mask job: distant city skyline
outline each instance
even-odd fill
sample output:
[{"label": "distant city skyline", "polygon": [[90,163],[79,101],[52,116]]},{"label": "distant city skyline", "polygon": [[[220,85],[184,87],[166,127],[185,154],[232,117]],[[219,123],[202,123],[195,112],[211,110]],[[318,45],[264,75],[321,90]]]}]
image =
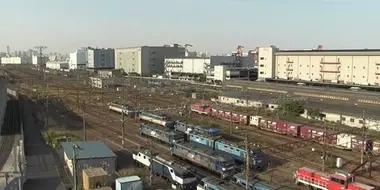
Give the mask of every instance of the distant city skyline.
[{"label": "distant city skyline", "polygon": [[234,50],[238,44],[245,46],[245,52],[258,46],[267,46],[274,45],[282,49],[309,49],[321,44],[327,49],[354,48],[380,48],[377,40],[380,29],[375,23],[380,23],[380,17],[376,10],[380,5],[380,1],[370,0],[357,1],[349,0],[258,0],[195,0],[189,1],[167,0],[141,0],[137,1],[127,0],[92,1],[88,0],[75,1],[71,0],[61,1],[39,0],[20,0],[14,1],[0,0],[1,13],[3,20],[0,32],[0,52],[6,52],[6,45],[11,46],[11,51],[30,49],[37,45],[44,45],[48,46],[44,53],[55,52],[66,53],[73,52],[78,48],[87,46],[113,48],[144,45],[185,44],[193,44],[193,49],[202,52],[207,51],[211,53],[228,53]]}]

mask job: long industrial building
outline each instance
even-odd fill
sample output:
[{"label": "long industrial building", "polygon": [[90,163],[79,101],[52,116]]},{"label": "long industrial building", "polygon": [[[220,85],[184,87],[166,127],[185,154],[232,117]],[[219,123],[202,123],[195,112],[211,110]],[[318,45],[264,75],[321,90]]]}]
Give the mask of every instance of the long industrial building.
[{"label": "long industrial building", "polygon": [[380,83],[380,49],[361,49],[339,50],[280,50],[273,46],[271,47],[259,48],[259,79],[280,79],[306,81],[320,82],[362,85],[371,85],[378,86]]},{"label": "long industrial building", "polygon": [[127,73],[136,73],[142,75],[163,74],[165,70],[165,66],[164,62],[165,58],[178,58],[185,57],[185,52],[186,52],[185,48],[178,45],[177,43],[172,46],[145,46],[135,47],[119,48],[115,49],[115,69],[123,69]]}]

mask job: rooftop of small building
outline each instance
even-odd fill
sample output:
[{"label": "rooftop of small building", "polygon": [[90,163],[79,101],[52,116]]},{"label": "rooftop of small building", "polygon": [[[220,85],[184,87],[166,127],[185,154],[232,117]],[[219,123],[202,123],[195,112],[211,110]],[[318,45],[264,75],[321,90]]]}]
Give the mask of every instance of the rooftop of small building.
[{"label": "rooftop of small building", "polygon": [[92,168],[84,169],[83,172],[84,173],[89,177],[99,176],[103,176],[108,174],[107,173],[103,168],[99,167],[97,168]]},{"label": "rooftop of small building", "polygon": [[134,175],[135,176],[128,176],[120,178],[117,178],[116,181],[120,183],[125,183],[127,182],[138,181],[142,179],[138,176]]},{"label": "rooftop of small building", "polygon": [[100,141],[79,141],[75,142],[65,142],[61,143],[62,146],[65,153],[68,158],[69,159],[73,159],[73,149],[74,145],[80,147],[76,149],[77,155],[76,154],[76,159],[84,159],[97,158],[101,158],[116,157],[116,154],[108,147],[102,142]]}]

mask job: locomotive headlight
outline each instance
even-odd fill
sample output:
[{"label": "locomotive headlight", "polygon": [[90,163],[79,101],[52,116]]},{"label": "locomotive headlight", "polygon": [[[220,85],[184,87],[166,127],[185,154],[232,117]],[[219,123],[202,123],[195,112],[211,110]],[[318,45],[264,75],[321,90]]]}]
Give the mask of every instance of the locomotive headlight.
[{"label": "locomotive headlight", "polygon": [[226,168],[222,168],[222,171],[226,171]]}]

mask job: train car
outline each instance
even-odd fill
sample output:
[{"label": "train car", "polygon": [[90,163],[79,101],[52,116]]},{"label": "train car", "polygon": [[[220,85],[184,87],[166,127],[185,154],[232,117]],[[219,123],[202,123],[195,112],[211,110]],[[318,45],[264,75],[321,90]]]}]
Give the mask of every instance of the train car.
[{"label": "train car", "polygon": [[269,119],[259,116],[249,116],[249,125],[252,126],[258,127],[261,129],[266,130],[277,133],[291,136],[298,137],[300,132],[300,128],[301,124],[292,123],[280,120]]},{"label": "train car", "polygon": [[336,144],[336,145],[338,148],[342,148],[347,150],[351,150],[355,151],[360,152],[363,150],[365,152],[373,151],[374,149],[373,142],[370,140],[366,140],[361,137],[349,134],[342,133],[337,135]]},{"label": "train car", "polygon": [[201,134],[213,136],[221,136],[221,132],[219,128],[204,127],[187,123],[187,125],[185,122],[181,121],[175,121],[174,129],[177,131],[179,131],[185,133],[195,132]]},{"label": "train car", "polygon": [[123,105],[115,103],[109,103],[108,106],[109,110],[114,111],[119,113],[123,113],[127,116],[129,117],[133,117],[138,115],[138,111],[132,107],[128,105]]},{"label": "train car", "polygon": [[198,104],[194,104],[192,105],[191,106],[191,111],[194,112],[198,113],[199,114],[210,115],[211,113],[211,107],[206,105]]},{"label": "train car", "polygon": [[140,135],[149,137],[168,144],[185,141],[184,140],[184,137],[182,133],[171,130],[167,128],[163,128],[159,126],[153,125],[155,124],[150,124],[140,123]]},{"label": "train car", "polygon": [[149,151],[145,149],[138,149],[133,151],[133,158],[134,162],[141,166],[152,168],[152,172],[157,175],[162,177],[162,178],[166,179],[171,183],[176,186],[176,188],[184,190],[195,190],[197,183],[197,177],[192,173],[183,168],[183,166],[170,161],[163,158],[158,155],[151,155]]},{"label": "train car", "polygon": [[194,145],[200,147],[202,147],[214,149],[215,141],[221,138],[221,136],[214,136],[204,135],[194,132],[190,132],[188,135],[189,142]]},{"label": "train car", "polygon": [[212,177],[205,177],[204,179],[203,177],[197,187],[197,190],[243,190],[245,189],[233,183],[224,181],[220,179]]},{"label": "train car", "polygon": [[124,107],[124,106],[114,103],[108,103],[108,106],[109,110],[114,111],[119,113],[123,113]]},{"label": "train car", "polygon": [[220,154],[216,152],[211,149],[202,149],[192,145],[188,143],[173,143],[171,149],[171,154],[193,163],[203,167],[211,171],[220,175],[223,179],[228,177],[232,175],[235,169],[235,162],[233,158],[225,155]]},{"label": "train car", "polygon": [[[237,164],[244,164],[245,162],[246,155],[247,151],[246,151],[245,147],[241,147],[236,144],[222,139],[219,139],[214,142],[214,150],[218,152],[232,156],[235,160]],[[259,169],[265,169],[268,164],[268,160],[263,152],[259,150],[250,150],[249,153],[250,158],[251,162],[250,165],[252,168]]]},{"label": "train car", "polygon": [[164,126],[170,128],[174,127],[174,121],[170,120],[166,115],[162,114],[154,114],[149,112],[143,111],[141,111],[139,115],[140,119],[141,120],[145,121],[159,125]]},{"label": "train car", "polygon": [[[245,161],[245,156],[246,152],[245,148],[240,148],[237,144],[233,143],[221,138],[220,136],[208,136],[199,134],[199,133],[192,132],[190,133],[189,134],[189,142],[195,146],[197,146],[203,148],[210,148],[215,151],[225,155],[231,156],[235,160],[237,164],[243,164]],[[250,152],[251,162],[251,167],[254,168],[258,169],[262,169],[266,167],[268,163],[265,154],[261,151],[257,150],[253,150]]]},{"label": "train car", "polygon": [[[249,182],[249,190],[292,190],[289,188],[281,186],[271,185],[265,183],[253,178],[254,177],[250,177]],[[243,173],[239,173],[234,175],[230,181],[240,186],[245,188],[246,186],[246,177],[244,171]]]},{"label": "train car", "polygon": [[339,173],[337,172],[333,174],[329,174],[316,170],[305,167],[302,167],[297,170],[294,175],[296,185],[297,184],[302,184],[314,188],[324,190],[343,190],[341,189],[348,190],[374,190],[375,187],[370,186],[356,182],[354,175],[347,173]]}]

